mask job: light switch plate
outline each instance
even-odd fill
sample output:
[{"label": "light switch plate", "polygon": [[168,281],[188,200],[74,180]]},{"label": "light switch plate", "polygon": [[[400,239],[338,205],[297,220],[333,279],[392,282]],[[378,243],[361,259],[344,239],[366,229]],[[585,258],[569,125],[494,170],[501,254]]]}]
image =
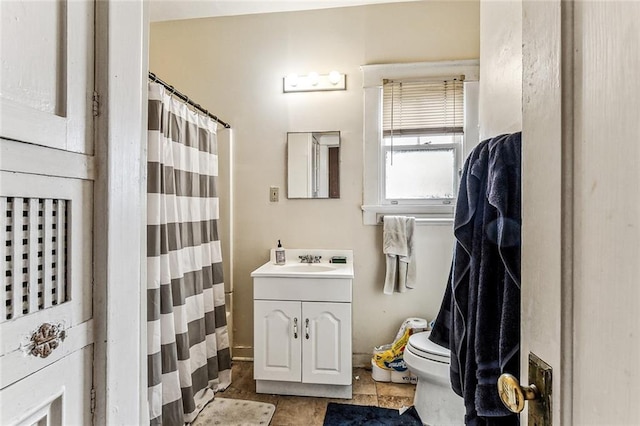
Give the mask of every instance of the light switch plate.
[{"label": "light switch plate", "polygon": [[279,200],[279,187],[275,186],[271,186],[270,189],[270,193],[269,198],[270,196],[270,202],[278,202]]}]

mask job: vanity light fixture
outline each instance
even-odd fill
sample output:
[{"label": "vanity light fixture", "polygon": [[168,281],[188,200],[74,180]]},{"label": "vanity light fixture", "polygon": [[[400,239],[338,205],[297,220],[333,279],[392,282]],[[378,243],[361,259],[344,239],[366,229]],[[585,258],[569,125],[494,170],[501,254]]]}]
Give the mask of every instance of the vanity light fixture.
[{"label": "vanity light fixture", "polygon": [[302,76],[295,74],[290,74],[283,78],[283,89],[284,93],[295,92],[323,91],[346,90],[346,75],[336,71],[332,71],[328,74],[319,74],[316,72],[310,72],[307,76]]}]

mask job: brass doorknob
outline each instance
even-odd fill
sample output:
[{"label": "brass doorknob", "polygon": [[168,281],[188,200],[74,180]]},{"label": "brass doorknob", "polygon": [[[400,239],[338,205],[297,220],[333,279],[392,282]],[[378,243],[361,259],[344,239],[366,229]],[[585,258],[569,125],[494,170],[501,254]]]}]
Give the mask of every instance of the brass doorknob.
[{"label": "brass doorknob", "polygon": [[515,413],[519,413],[524,409],[525,401],[539,398],[540,394],[536,386],[535,385],[525,386],[521,386],[518,379],[512,375],[505,373],[500,376],[497,383],[499,395],[504,405],[511,411]]}]

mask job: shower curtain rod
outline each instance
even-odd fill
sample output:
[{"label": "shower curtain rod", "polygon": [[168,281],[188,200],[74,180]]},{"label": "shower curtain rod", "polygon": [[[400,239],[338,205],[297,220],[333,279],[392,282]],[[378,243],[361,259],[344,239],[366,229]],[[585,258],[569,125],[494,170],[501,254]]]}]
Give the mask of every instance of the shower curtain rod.
[{"label": "shower curtain rod", "polygon": [[187,96],[179,91],[173,86],[164,81],[151,72],[149,72],[149,79],[162,85],[171,91],[171,93],[180,99],[203,113],[221,125],[225,128],[231,128],[230,124],[227,123],[209,112],[200,105],[194,102]]}]

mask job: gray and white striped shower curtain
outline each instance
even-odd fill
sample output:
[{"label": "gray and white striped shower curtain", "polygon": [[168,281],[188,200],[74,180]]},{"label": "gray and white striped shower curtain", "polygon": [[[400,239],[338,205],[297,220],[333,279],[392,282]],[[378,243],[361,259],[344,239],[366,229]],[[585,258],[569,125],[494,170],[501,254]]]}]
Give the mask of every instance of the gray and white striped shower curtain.
[{"label": "gray and white striped shower curtain", "polygon": [[182,425],[192,421],[217,390],[224,390],[231,382],[231,363],[226,319],[221,248],[217,230],[218,202],[216,187],[218,171],[216,123],[206,116],[193,112],[182,102],[174,98],[159,83],[149,83],[147,226],[148,392],[150,425]]}]

